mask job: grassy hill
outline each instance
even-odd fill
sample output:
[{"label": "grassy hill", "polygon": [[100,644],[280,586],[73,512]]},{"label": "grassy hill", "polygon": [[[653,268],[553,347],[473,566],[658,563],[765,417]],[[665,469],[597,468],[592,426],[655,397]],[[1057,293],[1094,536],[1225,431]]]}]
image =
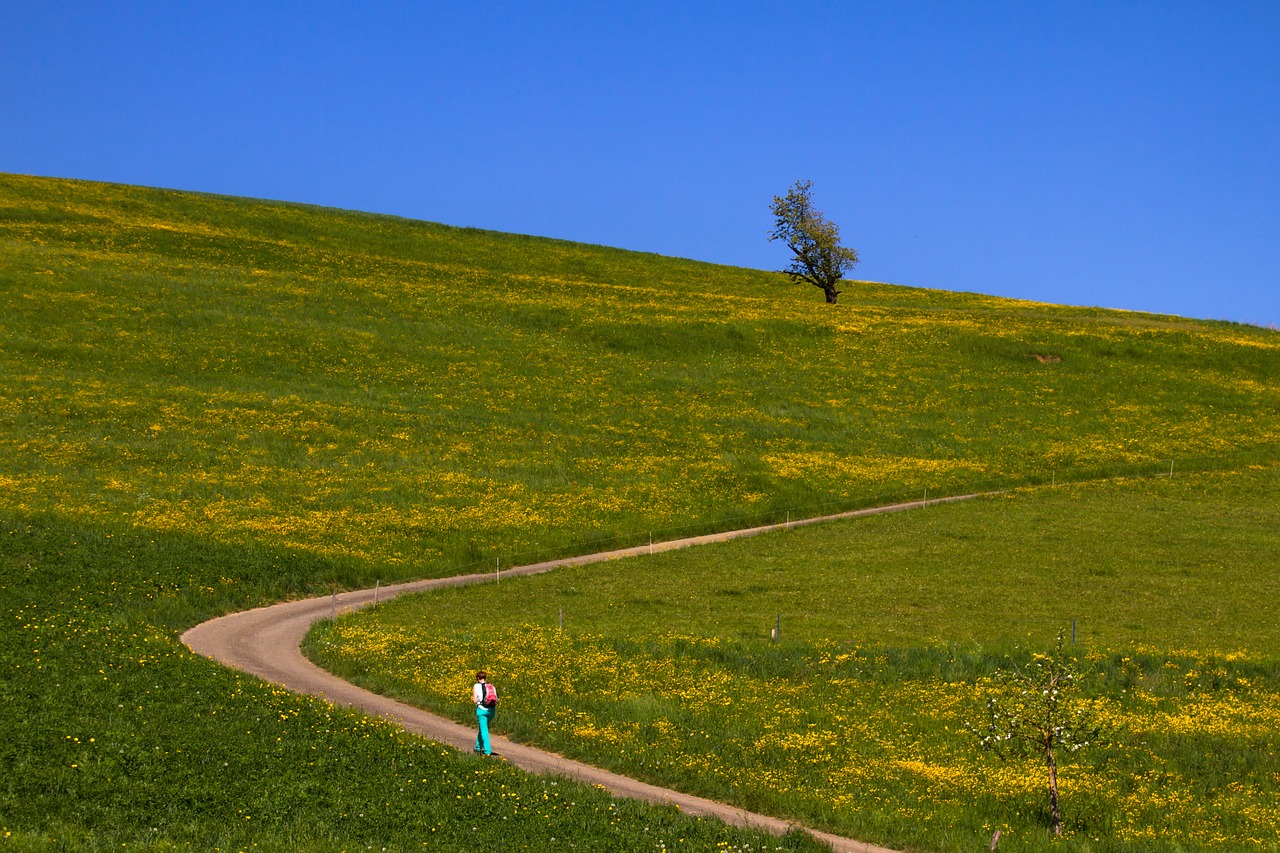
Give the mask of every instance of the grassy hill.
[{"label": "grassy hill", "polygon": [[0,742],[0,831],[33,848],[174,845],[338,849],[376,842],[389,848],[471,846],[473,823],[489,844],[556,837],[646,850],[662,832],[741,845],[749,838],[629,805],[620,819],[585,791],[547,817],[505,801],[497,785],[540,799],[545,783],[486,769],[466,791],[477,799],[448,802],[474,766],[312,701],[281,695],[189,656],[176,640],[180,630],[209,616],[285,597],[592,547],[591,542],[775,518],[911,495],[1078,478],[1104,471],[1266,457],[1280,440],[1280,334],[1251,326],[1056,306],[871,283],[851,286],[834,308],[771,273],[312,207],[80,182],[0,175],[0,700],[11,712]]},{"label": "grassy hill", "polygon": [[[1271,607],[1280,589],[1280,464],[1242,470],[1038,487],[906,513],[880,515],[742,540],[400,599],[376,610],[318,625],[307,642],[313,660],[373,690],[465,719],[454,697],[468,688],[468,672],[483,667],[499,680],[505,697],[497,725],[512,736],[622,773],[900,849],[943,851],[983,850],[998,828],[1002,850],[1226,851],[1275,849],[1280,839],[1269,810],[1280,794],[1280,642]],[[1068,653],[1082,663],[1081,700],[1106,726],[1098,748],[1058,754],[1066,835],[1056,842],[1048,831],[1043,756],[1003,761],[983,753],[971,728],[983,724],[986,699],[1000,694],[993,674],[1052,648],[1057,631],[1074,638]],[[783,641],[769,638],[780,619]]]}]

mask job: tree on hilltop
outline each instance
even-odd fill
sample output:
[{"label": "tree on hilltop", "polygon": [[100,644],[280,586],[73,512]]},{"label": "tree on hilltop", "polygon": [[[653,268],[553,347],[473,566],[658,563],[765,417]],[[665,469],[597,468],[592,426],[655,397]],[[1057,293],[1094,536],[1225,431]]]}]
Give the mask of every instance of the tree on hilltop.
[{"label": "tree on hilltop", "polygon": [[769,240],[784,240],[794,255],[791,265],[784,271],[795,282],[804,281],[823,290],[828,304],[835,304],[841,291],[836,288],[845,274],[860,261],[856,249],[840,245],[839,228],[813,207],[811,196],[812,181],[798,179],[785,196],[774,196],[771,210],[775,217],[775,224],[769,235]]}]

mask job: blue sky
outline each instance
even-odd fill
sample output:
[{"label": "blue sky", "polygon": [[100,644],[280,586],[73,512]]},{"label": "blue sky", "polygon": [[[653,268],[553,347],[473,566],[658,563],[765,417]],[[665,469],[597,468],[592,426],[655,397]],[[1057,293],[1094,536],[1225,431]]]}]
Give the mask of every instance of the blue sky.
[{"label": "blue sky", "polygon": [[0,29],[0,171],[131,183],[323,204],[476,227],[548,236],[751,267],[781,269],[787,250],[768,241],[769,201],[801,177],[814,181],[814,200],[864,258],[852,276],[918,286],[1280,325],[1280,2],[624,3],[54,3],[7,0]]}]

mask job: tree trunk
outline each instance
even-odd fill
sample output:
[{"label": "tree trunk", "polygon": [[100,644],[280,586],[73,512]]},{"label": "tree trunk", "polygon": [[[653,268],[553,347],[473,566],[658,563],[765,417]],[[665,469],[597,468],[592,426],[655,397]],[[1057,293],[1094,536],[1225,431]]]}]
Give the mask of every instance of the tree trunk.
[{"label": "tree trunk", "polygon": [[837,304],[837,300],[838,296],[841,291],[834,290],[833,288],[827,288],[824,290],[827,304]]},{"label": "tree trunk", "polygon": [[1058,790],[1056,761],[1051,749],[1046,754],[1048,773],[1048,779],[1051,823],[1054,835],[1060,837],[1062,833],[1061,818],[1059,806],[1059,797]]}]

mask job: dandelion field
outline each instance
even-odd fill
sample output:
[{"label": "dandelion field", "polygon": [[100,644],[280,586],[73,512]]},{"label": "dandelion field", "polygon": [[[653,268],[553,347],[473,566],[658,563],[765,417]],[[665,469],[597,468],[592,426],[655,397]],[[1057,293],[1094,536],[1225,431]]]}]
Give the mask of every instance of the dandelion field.
[{"label": "dandelion field", "polygon": [[[103,184],[0,175],[0,708],[0,839],[13,849],[447,849],[525,841],[652,851],[658,844],[759,849],[761,838],[577,789],[545,814],[528,804],[555,794],[543,782],[438,751],[311,699],[281,695],[188,654],[177,636],[199,620],[280,599],[594,548],[593,543],[689,527],[723,528],[910,495],[1086,478],[1101,471],[1197,458],[1267,460],[1280,442],[1280,335],[1238,324],[1038,304],[872,283],[850,287],[835,311],[771,273],[329,209]],[[584,619],[592,596],[578,596],[570,618]],[[806,850],[804,837],[767,843]]]},{"label": "dandelion field", "polygon": [[867,283],[851,287],[834,311],[786,285],[784,276],[605,249],[305,207],[5,175],[0,178],[0,315],[4,320],[0,498],[10,507],[90,520],[106,518],[228,542],[252,541],[345,558],[403,577],[456,569],[459,563],[698,522],[714,526],[931,488],[938,494],[985,484],[1044,480],[1079,469],[1214,455],[1280,445],[1280,335],[1249,326],[1048,305]]},{"label": "dandelion field", "polygon": [[[909,850],[973,850],[1001,829],[1000,850],[1275,850],[1280,842],[1271,811],[1280,794],[1280,639],[1271,611],[1280,581],[1280,466],[1259,467],[1243,472],[1059,487],[801,530],[406,598],[313,630],[308,652],[326,667],[383,693],[459,716],[472,670],[485,667],[504,686],[499,725],[515,737],[633,776]],[[1053,633],[1076,620],[1082,641],[1071,649],[1090,673],[1083,696],[1109,734],[1104,747],[1059,760],[1068,833],[1055,844],[1047,832],[1044,770],[1036,761],[1000,761],[982,753],[970,728],[981,716],[996,667],[1051,645]],[[783,640],[769,640],[776,610],[782,614]]]}]

